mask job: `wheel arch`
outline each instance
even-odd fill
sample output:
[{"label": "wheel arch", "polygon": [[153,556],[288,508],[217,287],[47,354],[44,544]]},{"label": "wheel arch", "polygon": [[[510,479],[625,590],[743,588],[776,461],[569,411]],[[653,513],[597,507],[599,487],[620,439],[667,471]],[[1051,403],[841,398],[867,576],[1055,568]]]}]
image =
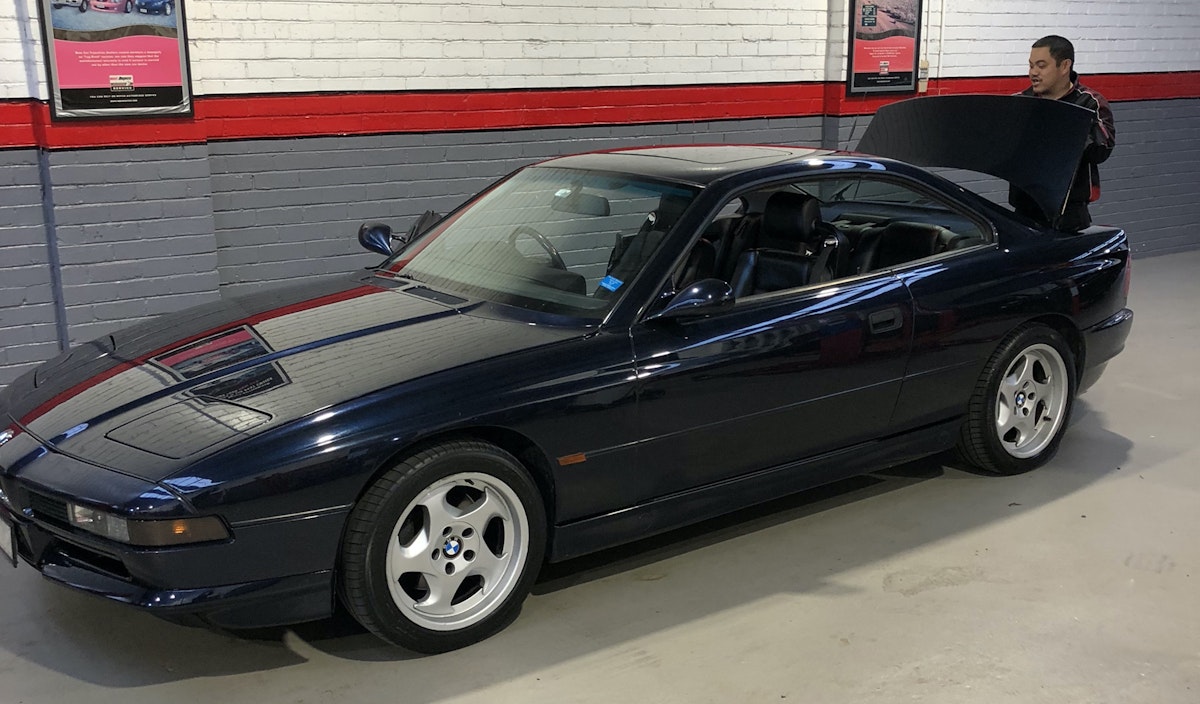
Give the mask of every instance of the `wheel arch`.
[{"label": "wheel arch", "polygon": [[547,530],[551,530],[555,520],[556,488],[550,463],[545,453],[538,444],[524,434],[503,426],[482,425],[448,429],[421,437],[399,446],[387,454],[362,484],[354,500],[356,504],[375,482],[391,467],[404,457],[418,452],[425,448],[456,440],[475,440],[489,443],[513,455],[526,469],[535,483],[542,498],[547,520]]},{"label": "wheel arch", "polygon": [[1073,357],[1075,377],[1074,381],[1077,387],[1081,380],[1086,360],[1086,346],[1081,332],[1072,320],[1065,315],[1049,314],[1036,317],[1018,327],[1022,327],[1032,324],[1041,324],[1053,329],[1061,335],[1068,344]]}]

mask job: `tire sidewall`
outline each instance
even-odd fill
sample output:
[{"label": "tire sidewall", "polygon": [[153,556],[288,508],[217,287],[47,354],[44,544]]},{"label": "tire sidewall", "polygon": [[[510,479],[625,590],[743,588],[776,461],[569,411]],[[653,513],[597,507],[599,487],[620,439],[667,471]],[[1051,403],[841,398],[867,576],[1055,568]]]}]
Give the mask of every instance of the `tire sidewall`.
[{"label": "tire sidewall", "polygon": [[[1023,329],[1008,339],[998,351],[988,370],[990,374],[987,382],[984,399],[983,436],[988,458],[994,466],[989,468],[1004,474],[1017,474],[1029,471],[1046,463],[1056,454],[1070,422],[1075,400],[1077,385],[1077,375],[1073,353],[1063,336],[1052,328],[1042,325],[1034,325]],[[1006,372],[1016,359],[1032,347],[1040,344],[1052,348],[1062,360],[1066,370],[1067,394],[1062,420],[1049,443],[1037,454],[1027,458],[1019,458],[1012,455],[1004,448],[996,428],[997,418],[997,395]]]},{"label": "tire sidewall", "polygon": [[[540,492],[518,460],[503,450],[483,443],[463,442],[441,446],[416,454],[386,474],[380,481],[390,481],[386,497],[378,507],[359,516],[359,520],[371,520],[364,565],[343,565],[343,572],[364,574],[363,586],[373,610],[374,624],[367,627],[387,640],[417,652],[438,653],[460,648],[493,635],[514,620],[537,575],[545,554],[546,538],[546,520]],[[462,629],[446,631],[428,629],[412,621],[394,602],[387,582],[386,555],[394,527],[410,504],[430,487],[448,477],[465,473],[478,473],[491,476],[507,484],[521,501],[528,525],[527,550],[520,572],[511,591],[491,614]]]}]

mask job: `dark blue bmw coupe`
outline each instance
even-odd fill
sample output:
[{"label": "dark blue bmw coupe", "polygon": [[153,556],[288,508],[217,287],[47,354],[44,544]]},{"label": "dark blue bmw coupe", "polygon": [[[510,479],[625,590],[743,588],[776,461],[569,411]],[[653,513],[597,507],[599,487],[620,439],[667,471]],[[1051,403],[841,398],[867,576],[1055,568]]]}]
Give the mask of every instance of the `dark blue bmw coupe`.
[{"label": "dark blue bmw coupe", "polygon": [[[1122,230],[1098,226],[1067,233],[1047,224],[1062,207],[1088,121],[1045,112],[1080,109],[1034,98],[919,99],[880,110],[862,144],[907,161],[830,150],[777,146],[681,146],[622,150],[557,158],[516,171],[449,214],[399,237],[383,226],[364,226],[359,238],[387,260],[365,273],[205,305],[132,327],[71,350],[19,379],[0,394],[0,547],[12,564],[26,563],[52,581],[171,617],[190,615],[230,628],[319,620],[341,605],[374,634],[417,652],[449,651],[492,635],[514,619],[543,562],[563,560],[838,479],[957,447],[964,460],[992,473],[1018,473],[1048,462],[1062,441],[1075,396],[1095,381],[1129,334],[1129,250]],[[1004,178],[1044,206],[1045,223],[1020,216],[911,163],[978,169]],[[947,147],[946,125],[995,131],[990,142]]]}]

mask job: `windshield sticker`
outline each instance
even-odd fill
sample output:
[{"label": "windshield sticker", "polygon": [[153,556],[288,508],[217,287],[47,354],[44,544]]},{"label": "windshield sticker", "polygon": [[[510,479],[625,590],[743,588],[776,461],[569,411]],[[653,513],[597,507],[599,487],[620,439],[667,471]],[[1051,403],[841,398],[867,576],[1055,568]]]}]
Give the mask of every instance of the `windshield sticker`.
[{"label": "windshield sticker", "polygon": [[623,285],[623,281],[612,276],[608,275],[603,278],[598,285],[612,292],[616,291]]}]

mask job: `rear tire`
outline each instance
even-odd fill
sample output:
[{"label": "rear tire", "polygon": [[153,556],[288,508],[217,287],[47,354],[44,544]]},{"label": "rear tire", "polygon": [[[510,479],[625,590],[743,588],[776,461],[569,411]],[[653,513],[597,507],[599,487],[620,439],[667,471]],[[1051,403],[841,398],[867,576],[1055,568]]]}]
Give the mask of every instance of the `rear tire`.
[{"label": "rear tire", "polygon": [[365,493],[350,514],[342,544],[338,591],[349,612],[366,628],[387,641],[413,651],[433,654],[461,648],[493,635],[514,621],[537,575],[544,556],[546,537],[545,509],[537,486],[518,460],[498,447],[478,441],[457,441],[436,445],[410,455],[384,474]]},{"label": "rear tire", "polygon": [[1008,475],[1029,471],[1049,461],[1057,451],[1068,424],[1077,386],[1074,356],[1062,334],[1045,325],[1033,324],[1017,329],[1002,342],[987,363],[969,401],[966,421],[963,425],[958,446],[960,455],[968,463],[989,472]]}]

